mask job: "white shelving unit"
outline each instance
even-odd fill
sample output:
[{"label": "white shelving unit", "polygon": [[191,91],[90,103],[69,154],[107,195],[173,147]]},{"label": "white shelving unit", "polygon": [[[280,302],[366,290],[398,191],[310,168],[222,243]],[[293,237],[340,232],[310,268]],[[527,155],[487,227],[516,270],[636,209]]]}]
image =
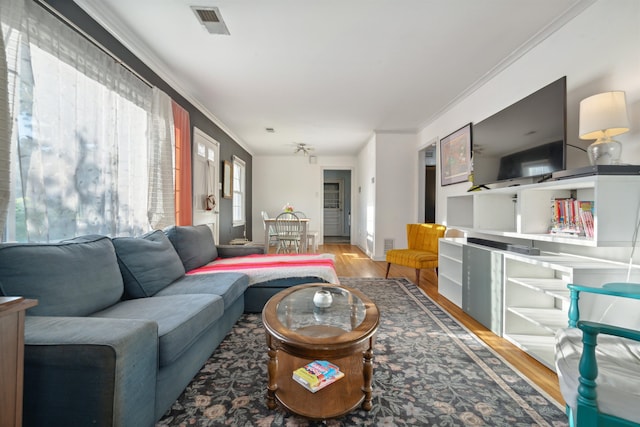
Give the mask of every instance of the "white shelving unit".
[{"label": "white shelving unit", "polygon": [[554,360],[554,337],[557,330],[568,325],[569,292],[566,285],[570,282],[598,286],[606,282],[626,279],[626,267],[619,263],[601,261],[596,259],[566,255],[544,254],[540,256],[525,256],[504,252],[505,263],[504,280],[504,322],[503,337],[530,354],[551,369],[555,371]]},{"label": "white shelving unit", "polygon": [[443,238],[439,240],[438,281],[438,292],[459,307],[462,307],[462,246],[465,240],[464,238]]},{"label": "white shelving unit", "polygon": [[[470,236],[480,235],[484,238],[501,237],[505,240],[520,239],[530,242],[546,242],[587,247],[630,247],[640,204],[640,175],[598,175],[472,192],[447,198],[447,226],[463,230]],[[566,285],[572,283],[600,286],[608,282],[626,280],[627,268],[625,264],[566,254],[545,253],[533,256],[487,248],[491,252],[504,256],[504,269],[494,289],[502,289],[502,336],[554,370],[554,336],[556,331],[568,323],[569,294]],[[467,260],[462,257],[465,241],[442,239],[440,245],[439,268],[439,292],[459,306],[462,299],[462,277],[472,264],[477,271],[483,261],[477,257]],[[583,236],[550,234],[553,200],[557,198],[573,198],[594,203],[594,236],[590,238]],[[603,307],[587,294],[581,297],[581,318],[596,316]],[[482,280],[469,277],[467,286],[481,285]],[[486,317],[488,309],[481,308],[481,315]],[[640,280],[635,271],[632,280]],[[493,265],[487,265],[487,271],[492,271]]]},{"label": "white shelving unit", "polygon": [[[447,198],[447,225],[467,231],[506,237],[596,247],[627,247],[631,245],[631,236],[638,209],[638,194],[640,194],[640,176],[630,175],[598,175],[510,187],[485,190]],[[572,196],[581,201],[594,201],[594,237],[550,234],[552,200],[556,198],[567,198]]]}]

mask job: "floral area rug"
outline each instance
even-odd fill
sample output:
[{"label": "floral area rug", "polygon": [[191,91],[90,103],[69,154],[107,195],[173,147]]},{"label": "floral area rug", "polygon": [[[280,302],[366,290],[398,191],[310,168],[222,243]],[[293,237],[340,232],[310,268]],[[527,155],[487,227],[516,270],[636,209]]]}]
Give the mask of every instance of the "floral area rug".
[{"label": "floral area rug", "polygon": [[173,426],[357,426],[567,426],[567,418],[561,406],[534,386],[473,334],[451,317],[418,288],[406,279],[341,278],[341,284],[360,290],[377,304],[381,318],[374,349],[373,407],[369,412],[360,409],[339,418],[322,421],[313,421],[291,414],[280,408],[271,411],[266,407],[267,361],[265,337],[260,315],[244,314],[173,406],[158,423],[156,427]]}]

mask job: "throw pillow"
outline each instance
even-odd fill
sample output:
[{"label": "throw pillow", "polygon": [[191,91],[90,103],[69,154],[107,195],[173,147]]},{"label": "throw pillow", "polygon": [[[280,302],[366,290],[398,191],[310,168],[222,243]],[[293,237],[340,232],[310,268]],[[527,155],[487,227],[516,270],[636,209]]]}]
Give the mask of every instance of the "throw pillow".
[{"label": "throw pillow", "polygon": [[205,224],[194,226],[173,226],[167,227],[164,231],[176,250],[183,264],[186,272],[202,266],[214,260],[218,257],[218,252],[210,228]]},{"label": "throw pillow", "polygon": [[160,229],[137,237],[122,237],[113,239],[120,268],[124,281],[125,293],[128,298],[139,298],[152,296],[185,274],[185,271],[179,256],[165,234]]}]

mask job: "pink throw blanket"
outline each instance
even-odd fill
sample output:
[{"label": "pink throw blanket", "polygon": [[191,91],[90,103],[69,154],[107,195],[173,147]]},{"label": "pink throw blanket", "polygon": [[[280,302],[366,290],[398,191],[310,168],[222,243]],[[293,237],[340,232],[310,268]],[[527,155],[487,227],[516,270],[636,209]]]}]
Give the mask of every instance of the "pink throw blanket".
[{"label": "pink throw blanket", "polygon": [[188,275],[231,271],[243,273],[249,275],[249,285],[270,280],[292,277],[317,277],[331,284],[340,284],[335,270],[334,257],[330,254],[294,254],[290,255],[268,254],[255,254],[243,257],[219,258],[206,265],[187,272]]}]

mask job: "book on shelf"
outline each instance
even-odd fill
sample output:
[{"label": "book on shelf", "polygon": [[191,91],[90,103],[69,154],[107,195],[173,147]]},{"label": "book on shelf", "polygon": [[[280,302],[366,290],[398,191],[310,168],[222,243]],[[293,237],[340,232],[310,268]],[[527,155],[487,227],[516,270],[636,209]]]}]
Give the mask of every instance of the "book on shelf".
[{"label": "book on shelf", "polygon": [[551,207],[552,211],[550,233],[557,234],[577,236],[585,236],[589,238],[594,238],[593,217],[593,213],[594,205],[593,201],[581,201],[574,198],[553,198]]},{"label": "book on shelf", "polygon": [[593,207],[591,202],[582,202],[586,204],[579,209],[580,219],[586,236],[592,238],[594,237],[594,228],[593,211]]},{"label": "book on shelf", "polygon": [[340,371],[339,367],[334,364],[327,361],[315,360],[302,367],[296,369],[293,373],[293,379],[310,391],[314,393],[323,388],[344,377],[344,373]]}]

